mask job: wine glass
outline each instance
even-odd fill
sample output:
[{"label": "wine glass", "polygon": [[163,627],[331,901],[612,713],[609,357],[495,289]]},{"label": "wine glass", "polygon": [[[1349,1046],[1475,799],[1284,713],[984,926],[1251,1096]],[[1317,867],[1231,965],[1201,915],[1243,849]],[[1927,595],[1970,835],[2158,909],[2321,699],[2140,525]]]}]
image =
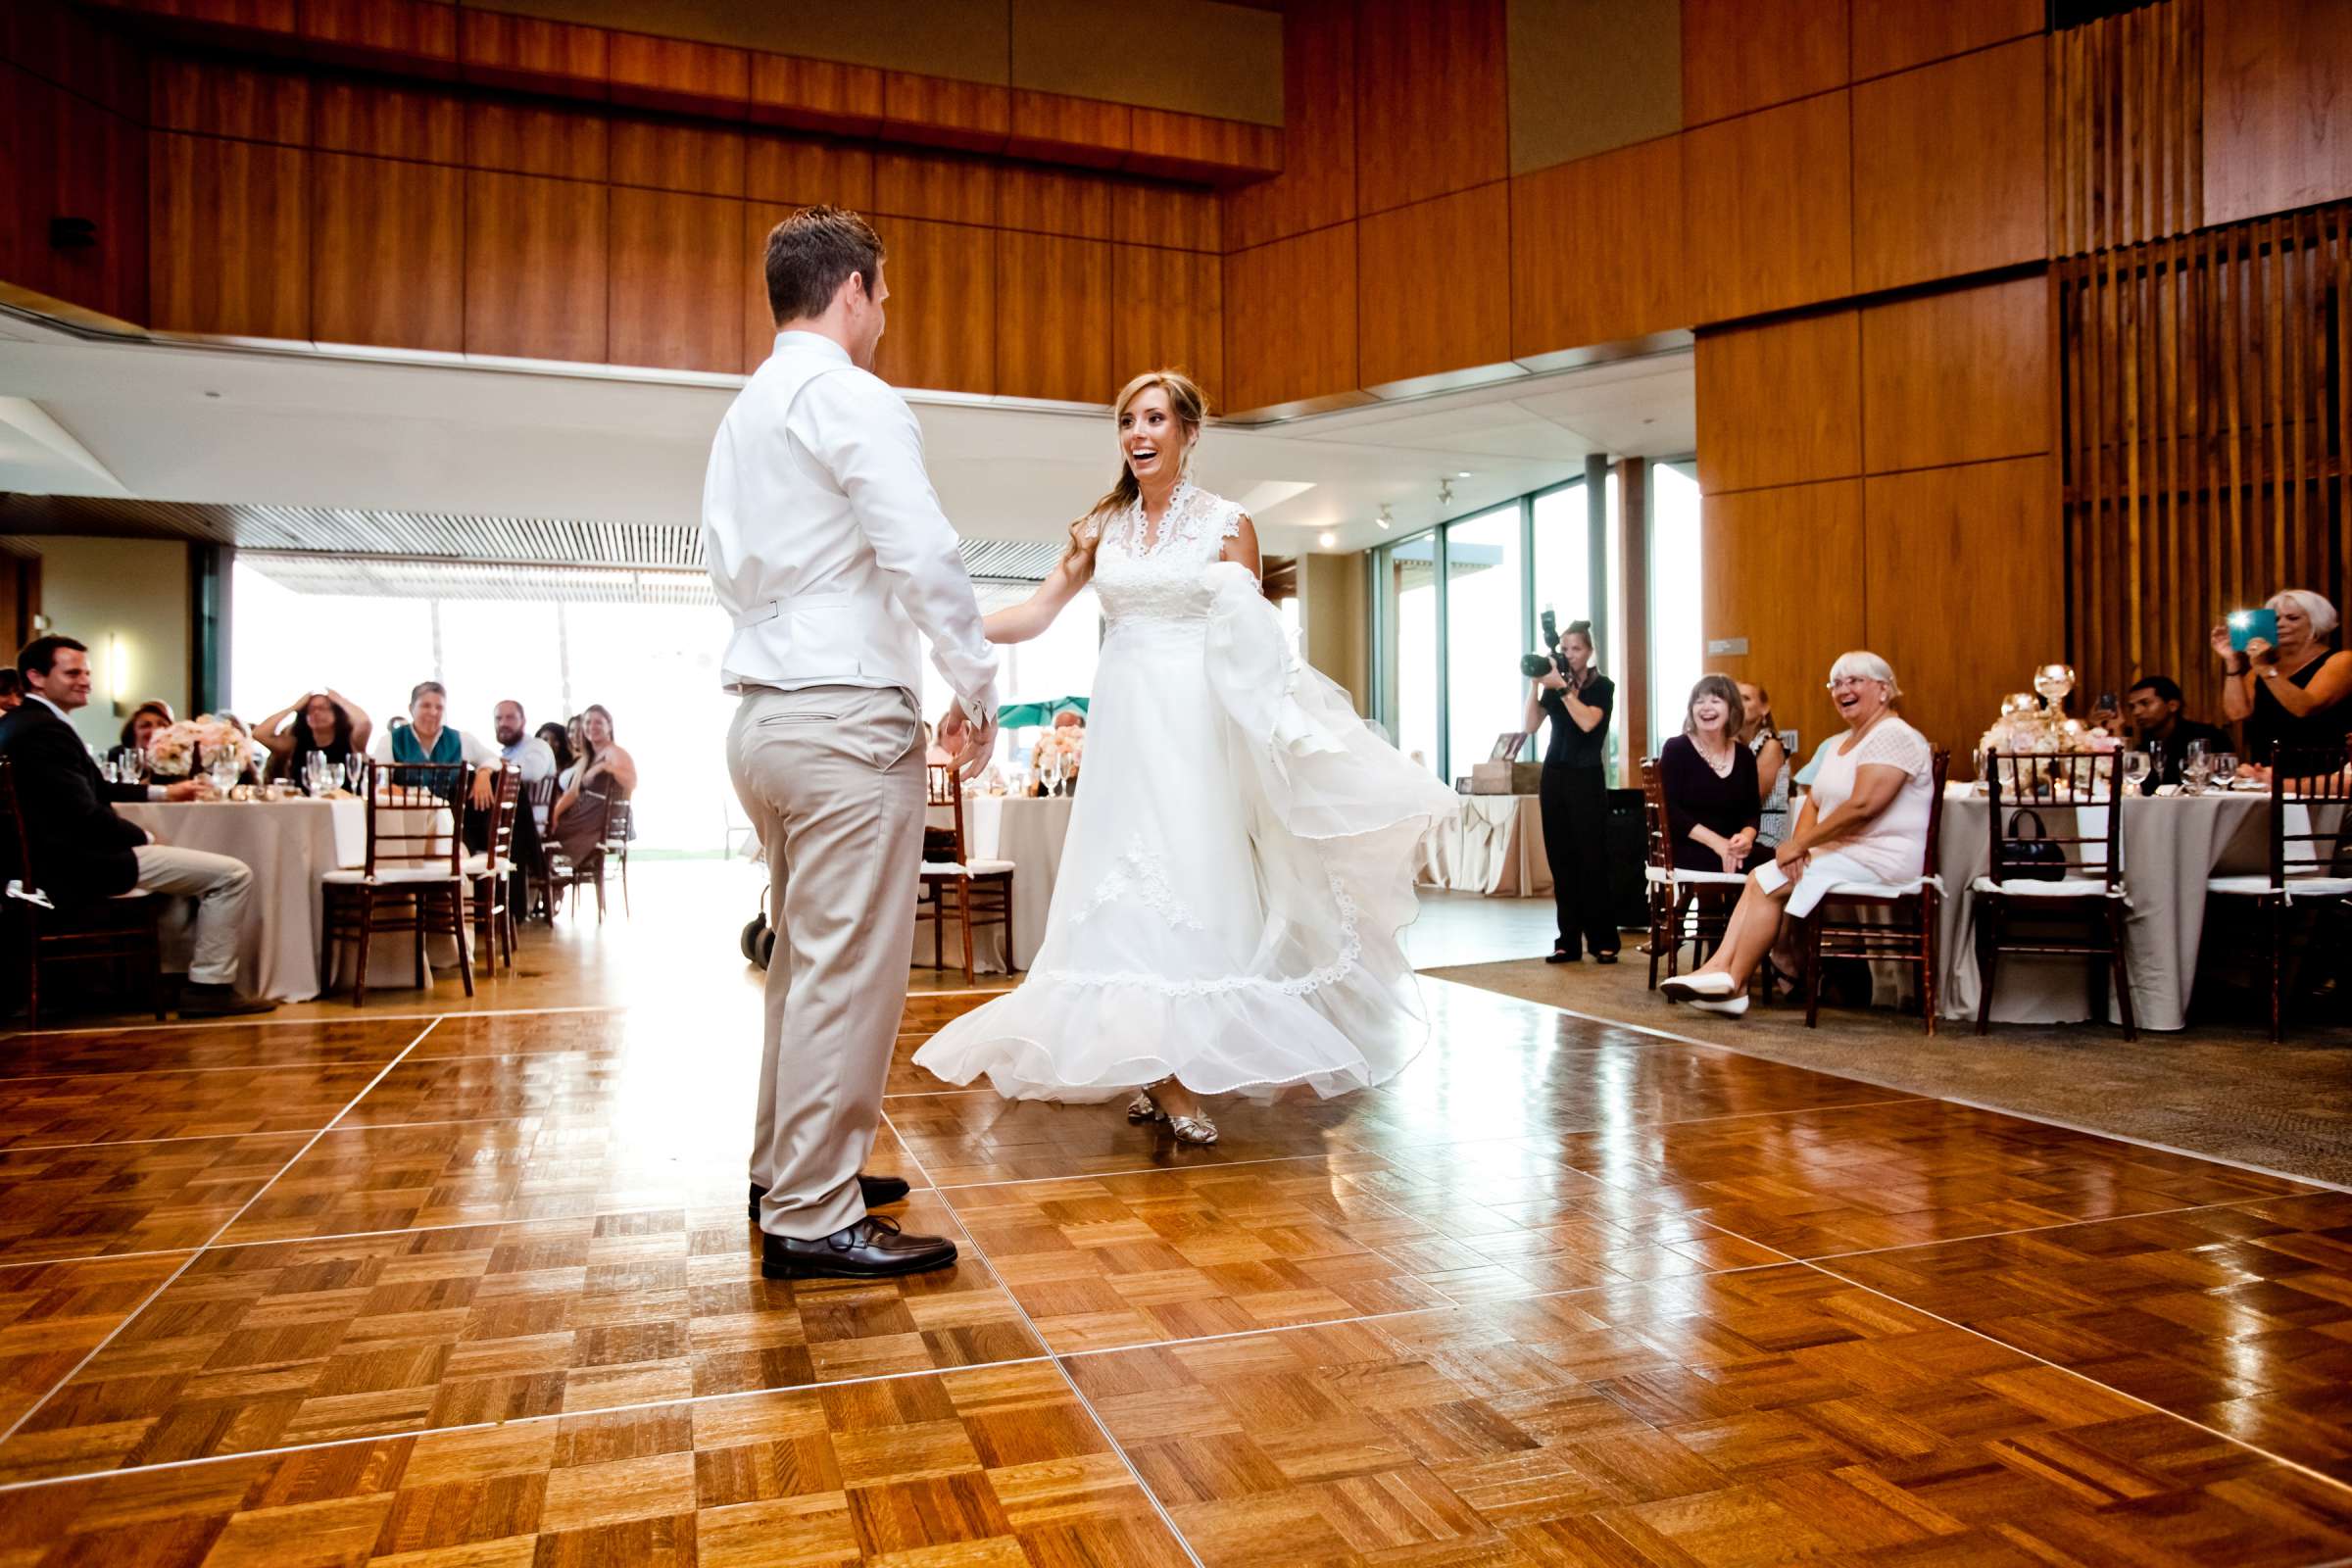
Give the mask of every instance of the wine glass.
[{"label": "wine glass", "polygon": [[2204,742],[2192,741],[2185,746],[2181,767],[2185,794],[2202,794],[2213,769],[2213,760]]},{"label": "wine glass", "polygon": [[2134,791],[2143,795],[2147,792],[2146,781],[2153,770],[2153,758],[2145,751],[2129,751],[2122,755],[2123,775],[2128,785]]},{"label": "wine glass", "polygon": [[224,798],[236,783],[243,766],[235,743],[222,743],[209,749],[205,760],[207,776],[217,792]]},{"label": "wine glass", "polygon": [[2065,699],[2075,686],[2076,674],[2071,666],[2061,663],[2054,663],[2037,667],[2034,679],[2034,690],[2047,701],[2052,711],[2063,711]]},{"label": "wine glass", "polygon": [[355,751],[346,756],[342,767],[346,789],[355,796],[362,793],[366,775],[367,760],[363,754]]},{"label": "wine glass", "polygon": [[2239,759],[2233,754],[2227,752],[2213,753],[2210,758],[2212,776],[2223,781],[2226,789],[2233,777],[2239,764]]}]

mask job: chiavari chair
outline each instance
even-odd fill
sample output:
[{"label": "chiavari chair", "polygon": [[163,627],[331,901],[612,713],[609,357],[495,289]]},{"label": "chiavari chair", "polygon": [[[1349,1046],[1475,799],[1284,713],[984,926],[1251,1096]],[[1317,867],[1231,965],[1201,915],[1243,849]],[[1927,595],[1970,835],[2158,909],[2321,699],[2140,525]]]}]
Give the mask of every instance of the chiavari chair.
[{"label": "chiavari chair", "polygon": [[[2343,921],[2352,902],[2352,736],[2339,746],[2312,748],[2275,747],[2270,759],[2271,790],[2267,821],[2268,866],[2262,874],[2215,876],[2206,885],[2209,897],[2252,902],[2258,919],[2243,924],[2263,953],[2268,974],[2270,1031],[2273,1041],[2283,1040],[2287,955],[2296,915],[2312,911]],[[2328,945],[2313,942],[2307,951],[2316,953],[2331,947],[2340,958],[2344,942]]]},{"label": "chiavari chair", "polygon": [[[2119,752],[2026,754],[1986,751],[1984,760],[1988,785],[1990,841],[1987,872],[1971,880],[1971,893],[1981,991],[1976,1032],[1986,1034],[2001,954],[2084,957],[2091,961],[2094,1017],[2105,1017],[2104,996],[2110,975],[2126,1040],[2137,1040],[2126,944],[2128,905],[2121,860],[2123,812],[2128,794]],[[2089,831],[2051,832],[2042,812],[2082,828],[2082,813],[2090,812],[2096,825]],[[2011,837],[2020,819],[2031,813],[2041,836],[2029,842]],[[2042,858],[2028,858],[2020,844],[2048,845]],[[2049,929],[2066,923],[2082,926],[2079,937]]]},{"label": "chiavari chair", "polygon": [[471,883],[470,896],[478,944],[491,966],[512,969],[516,931],[512,893],[514,860],[514,844],[521,793],[521,773],[517,765],[503,761],[497,765],[498,778],[489,818],[486,850],[466,857],[462,865]]},{"label": "chiavari chair", "polygon": [[1898,963],[1920,970],[1920,993],[1925,1031],[1934,1036],[1937,1022],[1938,925],[1942,893],[1937,867],[1939,834],[1949,763],[1949,752],[1937,747],[1933,754],[1933,794],[1920,876],[1902,884],[1836,884],[1801,925],[1807,1027],[1817,1027],[1824,960],[1853,958]]},{"label": "chiavari chair", "polygon": [[1007,970],[1013,968],[1012,885],[1014,862],[1003,859],[974,859],[968,856],[961,784],[954,765],[934,764],[926,766],[926,807],[949,811],[952,826],[932,825],[926,833],[925,859],[921,865],[916,918],[934,923],[934,967],[945,967],[945,927],[951,917],[960,925],[963,974],[968,985],[976,979],[973,940],[974,928],[1001,924],[1004,928]]},{"label": "chiavari chair", "polygon": [[357,947],[353,996],[355,1008],[363,1004],[373,936],[406,931],[414,933],[416,986],[421,990],[430,983],[425,944],[430,936],[447,935],[456,942],[465,995],[474,995],[466,917],[468,885],[460,813],[470,790],[472,765],[371,762],[364,775],[363,794],[367,823],[366,858],[362,867],[333,870],[325,874],[322,969],[331,984],[337,956],[345,946]]},{"label": "chiavari chair", "polygon": [[0,811],[6,812],[7,836],[0,846],[1,929],[11,931],[11,945],[23,945],[27,1029],[39,1028],[43,964],[131,963],[144,975],[149,1001],[159,1021],[167,1015],[159,925],[164,901],[138,888],[93,904],[59,907],[37,884],[30,867],[30,830],[14,784],[13,761],[0,757]]}]

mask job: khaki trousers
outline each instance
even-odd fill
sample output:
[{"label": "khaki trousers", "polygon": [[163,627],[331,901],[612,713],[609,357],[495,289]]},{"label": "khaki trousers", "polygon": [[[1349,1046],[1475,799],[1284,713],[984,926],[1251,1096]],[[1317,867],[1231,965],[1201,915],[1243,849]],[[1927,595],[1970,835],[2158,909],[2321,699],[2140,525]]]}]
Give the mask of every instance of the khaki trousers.
[{"label": "khaki trousers", "polygon": [[770,915],[778,938],[766,977],[763,1048],[750,1171],[752,1182],[768,1188],[760,1218],[763,1232],[796,1239],[821,1239],[857,1222],[865,1212],[856,1178],[874,1142],[909,964],[925,808],[924,762],[915,698],[904,689],[823,686],[787,691],[753,689],[744,695],[728,735],[728,759],[733,785],[765,850],[771,877]]}]

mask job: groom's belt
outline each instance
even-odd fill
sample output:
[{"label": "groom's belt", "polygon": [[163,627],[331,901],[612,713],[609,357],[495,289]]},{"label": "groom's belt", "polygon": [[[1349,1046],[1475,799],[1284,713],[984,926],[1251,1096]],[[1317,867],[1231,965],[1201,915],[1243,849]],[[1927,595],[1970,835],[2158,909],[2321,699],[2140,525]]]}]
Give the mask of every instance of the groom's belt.
[{"label": "groom's belt", "polygon": [[740,630],[777,618],[788,609],[815,609],[849,606],[857,601],[858,595],[847,591],[829,591],[781,596],[733,614],[732,621],[734,627]]}]

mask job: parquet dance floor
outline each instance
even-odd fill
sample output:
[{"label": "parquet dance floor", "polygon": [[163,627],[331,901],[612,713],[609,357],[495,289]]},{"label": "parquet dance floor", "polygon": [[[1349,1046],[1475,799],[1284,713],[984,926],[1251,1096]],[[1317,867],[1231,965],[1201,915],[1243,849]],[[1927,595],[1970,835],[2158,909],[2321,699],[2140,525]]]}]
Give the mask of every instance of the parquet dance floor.
[{"label": "parquet dance floor", "polygon": [[746,991],[690,1017],[666,1005],[94,1031],[0,1039],[0,1564],[751,1565],[1553,1564],[2318,1564],[2352,1559],[2352,1196],[1562,1014],[1460,986],[1429,983],[1437,1038],[1400,1081],[1348,1101],[1220,1105],[1221,1144],[1182,1149],[1107,1106],[1014,1105],[937,1084],[906,1058],[972,995],[910,996],[874,1165],[914,1184],[902,1220],[959,1240],[956,1269],[889,1283],[763,1282],[741,1200],[757,1024]]}]

